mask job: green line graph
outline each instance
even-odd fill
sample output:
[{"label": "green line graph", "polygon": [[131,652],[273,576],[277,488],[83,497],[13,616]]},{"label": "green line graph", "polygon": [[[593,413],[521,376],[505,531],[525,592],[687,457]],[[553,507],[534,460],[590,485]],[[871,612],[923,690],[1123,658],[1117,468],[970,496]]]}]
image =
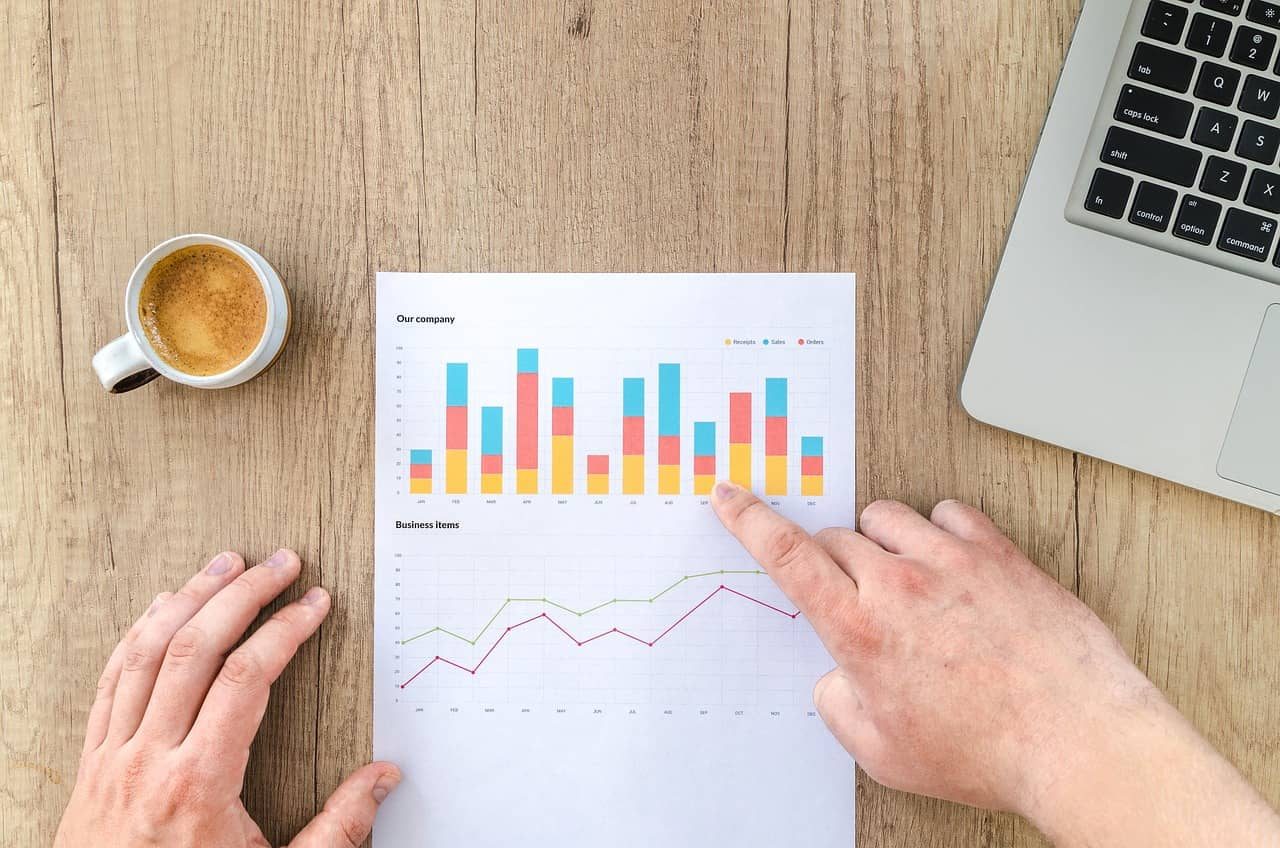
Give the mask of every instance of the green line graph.
[{"label": "green line graph", "polygon": [[401,646],[436,633],[446,635],[472,646],[476,645],[501,614],[512,604],[532,603],[541,604],[557,608],[580,618],[596,611],[618,604],[637,604],[652,603],[688,581],[702,578],[729,575],[766,575],[762,570],[725,570],[721,569],[683,576],[661,591],[648,598],[613,598],[583,610],[576,610],[545,597],[535,598],[508,597],[474,637],[469,638],[442,627],[437,626],[399,641]]}]

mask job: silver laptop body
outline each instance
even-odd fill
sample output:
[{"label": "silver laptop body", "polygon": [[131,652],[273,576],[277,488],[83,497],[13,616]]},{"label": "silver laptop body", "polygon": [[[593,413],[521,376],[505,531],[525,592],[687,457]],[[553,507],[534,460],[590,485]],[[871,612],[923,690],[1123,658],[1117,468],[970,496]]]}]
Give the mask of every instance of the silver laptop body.
[{"label": "silver laptop body", "polygon": [[962,385],[962,406],[981,421],[1267,510],[1280,511],[1280,119],[1280,3],[1243,0],[1086,0],[1003,255]]}]

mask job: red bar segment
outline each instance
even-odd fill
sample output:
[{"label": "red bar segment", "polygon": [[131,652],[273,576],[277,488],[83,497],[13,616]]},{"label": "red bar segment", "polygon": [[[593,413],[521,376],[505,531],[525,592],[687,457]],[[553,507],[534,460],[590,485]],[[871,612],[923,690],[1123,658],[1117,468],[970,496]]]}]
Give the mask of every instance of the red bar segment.
[{"label": "red bar segment", "polygon": [[483,455],[481,458],[481,472],[487,474],[501,474],[503,469],[502,455]]},{"label": "red bar segment", "polygon": [[603,474],[607,475],[609,472],[609,455],[588,455],[587,460],[587,474]]},{"label": "red bar segment", "polygon": [[456,449],[467,449],[468,407],[462,406],[448,407],[446,411],[446,448],[451,450]]},{"label": "red bar segment", "polygon": [[716,471],[716,456],[694,456],[694,471],[695,475],[715,475]]},{"label": "red bar segment", "polygon": [[416,464],[410,466],[410,473],[411,479],[432,479],[432,465],[428,464]]},{"label": "red bar segment", "polygon": [[643,417],[624,417],[623,422],[623,455],[644,455],[645,430]]},{"label": "red bar segment", "polygon": [[751,417],[752,395],[748,393],[730,393],[730,408],[729,417],[730,433],[729,440],[731,444],[751,444],[752,436]]},{"label": "red bar segment", "polygon": [[819,476],[823,475],[824,464],[822,456],[807,456],[801,458],[801,474],[804,476]]},{"label": "red bar segment", "polygon": [[765,445],[765,454],[769,456],[785,456],[787,452],[787,418],[776,416],[766,418]]},{"label": "red bar segment", "polygon": [[516,468],[521,469],[536,469],[538,465],[538,373],[522,373],[517,375],[516,430]]},{"label": "red bar segment", "polygon": [[574,424],[573,407],[552,407],[552,435],[574,435]]},{"label": "red bar segment", "polygon": [[659,436],[658,441],[658,461],[659,465],[680,465],[680,436]]}]

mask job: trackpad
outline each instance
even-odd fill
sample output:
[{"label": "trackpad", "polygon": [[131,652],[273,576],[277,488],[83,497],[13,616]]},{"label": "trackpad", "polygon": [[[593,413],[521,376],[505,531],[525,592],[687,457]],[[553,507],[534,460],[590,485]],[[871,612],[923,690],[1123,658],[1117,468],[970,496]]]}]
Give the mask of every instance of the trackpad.
[{"label": "trackpad", "polygon": [[1218,474],[1224,478],[1280,495],[1280,305],[1273,305],[1268,309],[1218,464]]}]

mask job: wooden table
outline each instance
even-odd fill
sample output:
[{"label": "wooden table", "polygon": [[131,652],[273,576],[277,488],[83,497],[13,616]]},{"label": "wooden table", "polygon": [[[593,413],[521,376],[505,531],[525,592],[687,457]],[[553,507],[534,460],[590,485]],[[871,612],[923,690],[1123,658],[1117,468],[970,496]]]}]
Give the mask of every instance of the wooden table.
[{"label": "wooden table", "polygon": [[[376,269],[581,271],[854,270],[860,275],[860,500],[896,496],[924,509],[946,495],[981,504],[1050,572],[1085,599],[1116,631],[1140,665],[1273,802],[1279,801],[1280,533],[1275,518],[968,421],[955,399],[963,364],[1076,15],[1079,0],[725,2],[450,0],[285,3],[12,0],[0,5],[0,327],[5,353],[0,618],[1,842],[47,844],[74,780],[80,736],[97,674],[113,641],[157,592],[174,587],[210,552],[234,546],[253,560],[289,543],[335,597],[334,614],[277,687],[244,791],[270,838],[287,841],[344,774],[371,754],[373,275]],[[134,262],[154,243],[185,230],[221,233],[255,245],[279,268],[294,296],[297,329],[281,363],[261,381],[210,394],[159,382],[126,397],[107,397],[88,368],[92,352],[122,330],[121,289]],[[1042,845],[1032,827],[1014,818],[891,793],[862,779],[858,830],[862,846]]]}]

